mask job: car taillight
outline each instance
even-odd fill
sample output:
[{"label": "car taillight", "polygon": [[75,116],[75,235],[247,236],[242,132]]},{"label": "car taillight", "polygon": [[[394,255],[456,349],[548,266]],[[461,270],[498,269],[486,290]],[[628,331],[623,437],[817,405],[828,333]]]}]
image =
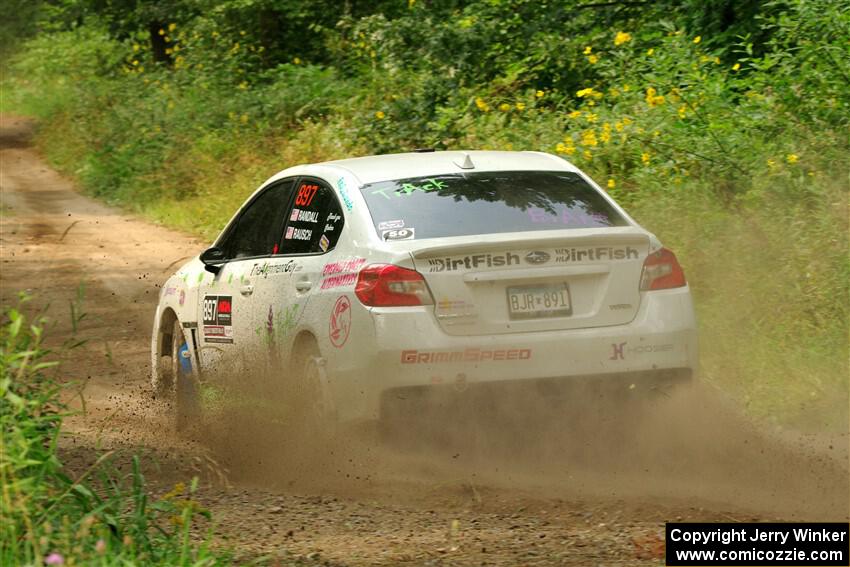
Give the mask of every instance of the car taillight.
[{"label": "car taillight", "polygon": [[675,256],[671,251],[665,248],[649,254],[644,262],[640,285],[640,291],[667,289],[685,286],[687,284],[684,273]]},{"label": "car taillight", "polygon": [[355,290],[355,294],[364,305],[381,307],[394,306],[412,306],[433,304],[433,299],[423,276],[417,271],[390,264],[375,264],[366,266],[359,272]]}]

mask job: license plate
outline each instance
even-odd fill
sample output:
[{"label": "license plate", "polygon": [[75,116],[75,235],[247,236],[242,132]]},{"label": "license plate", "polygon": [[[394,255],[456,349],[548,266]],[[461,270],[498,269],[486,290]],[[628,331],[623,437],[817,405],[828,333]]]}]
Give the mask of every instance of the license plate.
[{"label": "license plate", "polygon": [[568,316],[572,314],[571,300],[568,285],[564,283],[557,284],[507,287],[507,296],[509,315],[511,319],[526,319],[552,317]]}]

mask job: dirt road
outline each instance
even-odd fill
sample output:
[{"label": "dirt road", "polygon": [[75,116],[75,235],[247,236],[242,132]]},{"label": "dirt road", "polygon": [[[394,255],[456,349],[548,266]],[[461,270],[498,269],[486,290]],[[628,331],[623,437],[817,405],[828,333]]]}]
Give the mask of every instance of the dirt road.
[{"label": "dirt road", "polygon": [[204,248],[200,241],[120,212],[78,194],[72,184],[50,169],[30,146],[31,122],[5,115],[0,126],[0,299],[8,305],[19,291],[29,291],[55,324],[50,339],[57,344],[71,334],[70,304],[85,313],[77,332],[89,342],[65,357],[64,374],[81,384],[84,413],[70,421],[62,452],[70,467],[80,469],[92,462],[97,450],[112,449],[144,455],[145,473],[157,495],[198,474],[202,479],[200,498],[216,518],[216,542],[235,547],[243,558],[262,556],[336,565],[543,564],[658,564],[665,521],[739,521],[779,519],[847,520],[848,512],[847,436],[811,437],[759,433],[725,407],[707,404],[699,391],[661,408],[658,419],[634,435],[638,458],[621,459],[592,439],[587,444],[595,449],[578,462],[559,456],[557,436],[544,446],[522,452],[454,449],[402,454],[368,442],[350,444],[315,460],[288,451],[284,432],[240,418],[191,440],[172,434],[166,404],[152,398],[147,383],[151,320],[160,285],[175,265]]}]

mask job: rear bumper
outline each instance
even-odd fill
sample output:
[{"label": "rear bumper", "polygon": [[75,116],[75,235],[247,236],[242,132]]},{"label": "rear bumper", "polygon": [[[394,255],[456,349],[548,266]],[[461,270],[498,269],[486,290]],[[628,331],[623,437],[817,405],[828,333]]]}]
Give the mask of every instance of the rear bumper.
[{"label": "rear bumper", "polygon": [[493,417],[540,414],[549,408],[557,415],[566,410],[580,411],[593,413],[595,406],[608,413],[615,404],[627,404],[631,401],[644,401],[667,396],[676,387],[690,382],[694,376],[691,368],[665,369],[597,375],[513,380],[482,383],[399,387],[383,391],[380,398],[380,417],[390,422],[415,420],[417,416],[443,415],[446,419],[465,414]]},{"label": "rear bumper", "polygon": [[360,352],[373,352],[373,356],[356,356],[330,362],[333,394],[341,419],[378,418],[387,401],[403,389],[416,397],[421,388],[452,391],[478,390],[482,386],[501,382],[508,392],[514,383],[533,381],[536,388],[560,390],[564,384],[604,378],[605,383],[630,390],[652,388],[688,379],[695,375],[699,358],[696,325],[689,288],[683,288],[645,293],[635,319],[627,325],[574,330],[477,336],[449,336],[442,331],[428,307],[415,307],[373,312],[374,336],[359,336]]}]

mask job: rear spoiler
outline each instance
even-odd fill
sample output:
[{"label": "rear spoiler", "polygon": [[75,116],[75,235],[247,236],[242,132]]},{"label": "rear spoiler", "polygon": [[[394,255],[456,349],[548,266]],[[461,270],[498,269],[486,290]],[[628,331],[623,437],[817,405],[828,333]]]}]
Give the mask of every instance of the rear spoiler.
[{"label": "rear spoiler", "polygon": [[[453,244],[430,246],[410,251],[414,258],[424,258],[452,256],[476,252],[504,250],[508,247],[537,248],[547,248],[563,246],[595,246],[611,244],[649,245],[649,235],[632,227],[616,227],[603,229],[592,229],[590,234],[581,229],[575,229],[567,231],[547,231],[548,234],[523,232],[519,233],[507,233],[477,236],[475,241]],[[576,233],[582,231],[581,235]]]}]

